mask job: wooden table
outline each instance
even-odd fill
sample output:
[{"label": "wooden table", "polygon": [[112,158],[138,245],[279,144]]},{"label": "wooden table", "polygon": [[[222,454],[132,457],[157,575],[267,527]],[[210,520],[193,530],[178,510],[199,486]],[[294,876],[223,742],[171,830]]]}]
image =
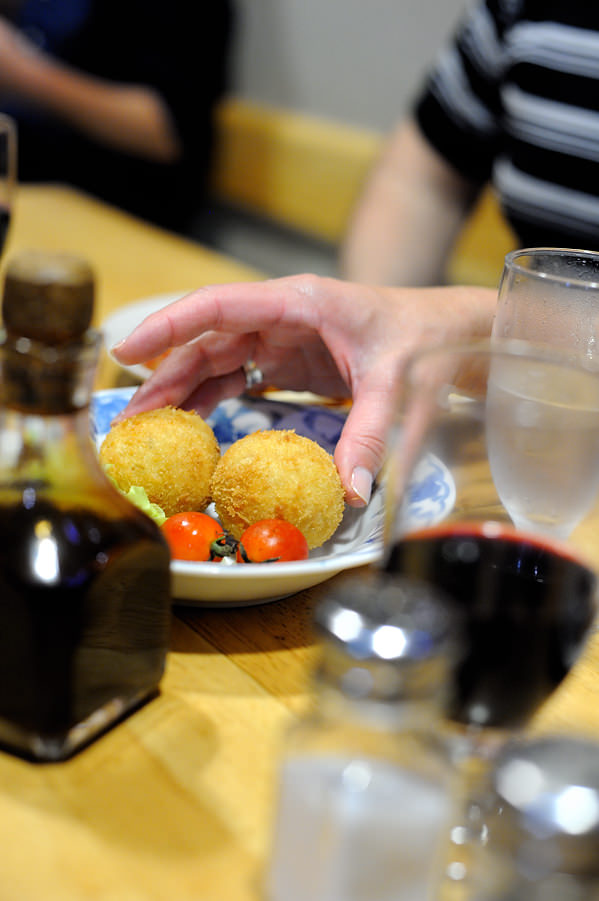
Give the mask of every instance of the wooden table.
[{"label": "wooden table", "polygon": [[[313,607],[322,589],[316,588],[283,601],[247,608],[219,611],[175,606],[171,649],[161,695],[69,762],[37,766],[0,753],[0,901],[259,901],[261,867],[269,845],[273,794],[281,735],[309,700],[309,677],[316,655],[310,624]],[[84,254],[96,268],[99,283],[97,320],[124,303],[154,294],[193,288],[205,283],[258,277],[258,273],[191,243],[145,225],[62,186],[21,188],[7,256],[22,247],[63,249]],[[575,670],[538,717],[534,728],[584,733],[599,738],[599,642],[596,635]],[[117,368],[103,366],[100,385],[114,384]]]}]

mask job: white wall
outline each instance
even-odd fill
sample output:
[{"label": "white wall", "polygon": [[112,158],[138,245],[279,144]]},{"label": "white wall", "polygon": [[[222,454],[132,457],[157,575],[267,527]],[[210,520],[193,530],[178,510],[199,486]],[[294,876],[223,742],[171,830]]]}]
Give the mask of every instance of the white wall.
[{"label": "white wall", "polygon": [[380,130],[387,130],[405,109],[421,76],[434,57],[444,37],[450,33],[466,5],[466,0],[236,0],[238,23],[233,58],[233,91],[247,99],[290,108]]}]

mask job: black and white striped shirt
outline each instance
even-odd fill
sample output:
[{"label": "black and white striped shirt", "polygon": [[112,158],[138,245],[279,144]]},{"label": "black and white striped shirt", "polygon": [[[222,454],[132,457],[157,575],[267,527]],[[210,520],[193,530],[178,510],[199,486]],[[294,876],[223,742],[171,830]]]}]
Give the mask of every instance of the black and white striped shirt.
[{"label": "black and white striped shirt", "polygon": [[491,180],[521,246],[572,246],[599,249],[599,5],[593,0],[479,0],[465,17],[453,41],[442,51],[425,89],[415,106],[416,119],[429,142],[462,174],[480,184]]}]

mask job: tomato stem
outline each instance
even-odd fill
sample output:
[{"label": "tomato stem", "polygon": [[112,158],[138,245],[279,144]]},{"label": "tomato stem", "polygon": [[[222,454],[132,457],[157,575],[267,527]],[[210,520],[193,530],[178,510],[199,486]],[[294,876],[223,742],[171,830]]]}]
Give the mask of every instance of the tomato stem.
[{"label": "tomato stem", "polygon": [[238,542],[231,534],[225,534],[213,540],[210,546],[210,559],[211,561],[216,559],[235,555],[237,550]]}]

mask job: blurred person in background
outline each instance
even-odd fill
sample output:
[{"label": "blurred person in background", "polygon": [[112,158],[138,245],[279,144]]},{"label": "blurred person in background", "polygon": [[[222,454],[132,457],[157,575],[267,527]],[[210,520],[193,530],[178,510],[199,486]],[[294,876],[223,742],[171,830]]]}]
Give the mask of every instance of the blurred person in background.
[{"label": "blurred person in background", "polygon": [[19,134],[19,177],[22,182],[54,181],[71,184],[132,213],[175,231],[186,232],[204,200],[204,191],[213,145],[213,116],[216,103],[225,91],[233,13],[229,0],[195,6],[181,0],[159,3],[154,0],[0,0],[0,110],[16,118]]},{"label": "blurred person in background", "polygon": [[340,256],[343,277],[357,281],[409,285],[435,284],[443,279],[445,265],[465,219],[484,186],[491,182],[518,246],[568,246],[599,250],[599,8],[586,0],[479,0],[471,4],[456,32],[443,49],[408,118],[394,129],[359,201]]}]

